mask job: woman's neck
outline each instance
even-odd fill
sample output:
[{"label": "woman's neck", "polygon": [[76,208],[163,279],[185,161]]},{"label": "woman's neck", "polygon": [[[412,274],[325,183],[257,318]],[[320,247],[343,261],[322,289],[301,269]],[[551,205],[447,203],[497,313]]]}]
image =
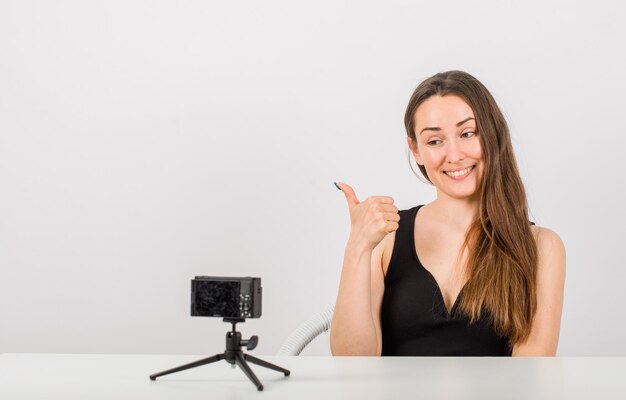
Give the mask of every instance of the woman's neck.
[{"label": "woman's neck", "polygon": [[465,230],[468,228],[475,219],[478,214],[479,208],[479,203],[477,199],[458,199],[449,197],[438,193],[437,199],[430,203],[431,209],[445,222],[459,227]]}]

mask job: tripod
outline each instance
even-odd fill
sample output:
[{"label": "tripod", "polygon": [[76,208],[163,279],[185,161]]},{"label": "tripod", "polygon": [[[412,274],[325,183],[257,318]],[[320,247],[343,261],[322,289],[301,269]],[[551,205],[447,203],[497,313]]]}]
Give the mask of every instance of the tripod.
[{"label": "tripod", "polygon": [[224,318],[223,321],[232,323],[232,331],[226,333],[226,351],[207,358],[154,374],[150,375],[150,379],[154,381],[158,377],[212,363],[221,360],[225,360],[233,366],[238,365],[257,388],[257,390],[262,391],[264,387],[249,366],[247,361],[254,364],[277,371],[283,372],[285,376],[290,376],[290,371],[281,367],[272,364],[265,361],[244,353],[241,349],[244,345],[248,350],[252,350],[258,345],[258,336],[253,336],[247,340],[242,340],[242,334],[236,331],[236,323],[245,322],[245,318]]}]

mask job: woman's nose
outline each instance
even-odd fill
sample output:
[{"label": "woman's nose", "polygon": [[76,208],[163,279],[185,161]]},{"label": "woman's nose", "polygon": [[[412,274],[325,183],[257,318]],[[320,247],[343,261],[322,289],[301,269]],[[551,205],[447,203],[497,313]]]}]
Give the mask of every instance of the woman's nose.
[{"label": "woman's nose", "polygon": [[455,141],[454,140],[449,142],[448,143],[447,153],[446,155],[447,161],[452,163],[456,163],[463,159],[464,159],[465,155],[461,145]]}]

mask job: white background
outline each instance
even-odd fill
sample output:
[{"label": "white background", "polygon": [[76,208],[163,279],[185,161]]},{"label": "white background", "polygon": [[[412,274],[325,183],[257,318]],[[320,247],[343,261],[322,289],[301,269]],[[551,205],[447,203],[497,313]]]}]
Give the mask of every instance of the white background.
[{"label": "white background", "polygon": [[[256,354],[274,354],[290,331],[309,316],[334,304],[349,225],[346,201],[332,181],[351,183],[361,200],[371,195],[391,195],[401,210],[433,200],[435,191],[412,175],[402,119],[409,96],[420,81],[442,70],[461,69],[473,74],[489,88],[508,119],[519,166],[528,192],[532,220],[559,233],[567,248],[567,276],[559,355],[626,355],[622,239],[626,237],[624,200],[624,95],[626,91],[625,6],[616,0],[587,2],[498,1],[330,1],[326,2],[262,1],[0,1],[0,352],[181,353],[221,353],[228,326],[218,319],[189,317],[190,281],[195,275],[260,276],[263,281],[263,317],[240,326],[245,337],[255,333],[261,338]],[[303,354],[329,354],[327,335],[316,340]]]}]

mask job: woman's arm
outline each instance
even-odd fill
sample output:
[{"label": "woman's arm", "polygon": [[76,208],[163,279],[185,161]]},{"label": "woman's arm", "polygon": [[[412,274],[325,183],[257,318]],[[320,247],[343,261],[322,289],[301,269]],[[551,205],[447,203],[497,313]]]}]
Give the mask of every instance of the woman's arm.
[{"label": "woman's arm", "polygon": [[350,235],[346,247],[337,300],[334,311],[330,339],[332,355],[380,355],[382,347],[380,312],[384,288],[384,279],[382,271],[382,254],[384,253],[385,239],[391,237],[390,233],[395,232],[399,227],[399,212],[392,198],[387,196],[372,196],[361,202],[357,198],[352,187],[343,183],[334,183],[338,188],[344,192],[350,213],[351,224]]},{"label": "woman's arm", "polygon": [[565,275],[565,249],[562,241],[556,233],[546,228],[537,227],[538,264],[537,277],[537,310],[532,323],[531,334],[525,342],[514,344],[512,356],[555,356],[557,351],[563,302]]},{"label": "woman's arm", "polygon": [[331,351],[333,355],[362,355],[377,356],[381,354],[382,343],[380,321],[380,311],[384,289],[384,279],[381,266],[383,249],[385,239],[374,250],[364,250],[348,242],[346,248],[338,295],[334,311],[330,337]]}]

